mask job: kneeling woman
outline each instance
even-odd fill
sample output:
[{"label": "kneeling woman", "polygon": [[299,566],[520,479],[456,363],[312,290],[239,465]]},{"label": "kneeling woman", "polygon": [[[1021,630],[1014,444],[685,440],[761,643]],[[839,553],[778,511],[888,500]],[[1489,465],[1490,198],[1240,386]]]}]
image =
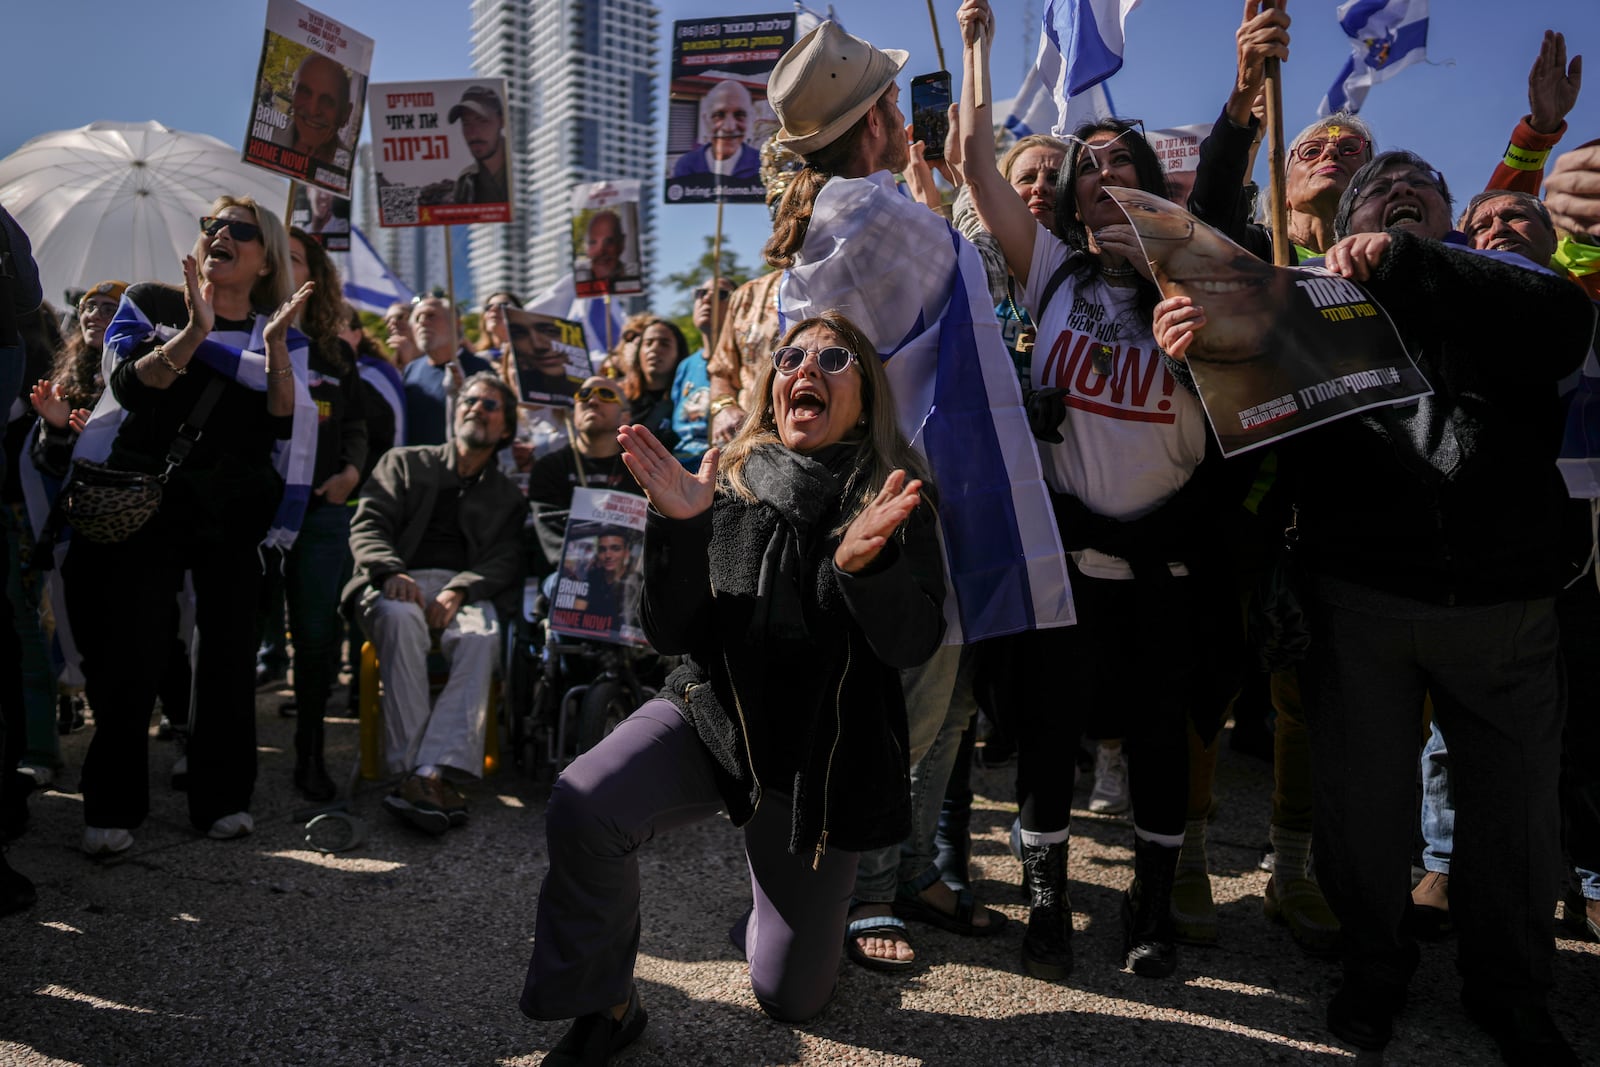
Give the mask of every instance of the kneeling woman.
[{"label": "kneeling woman", "polygon": [[902,840],[909,830],[906,724],[897,670],[926,661],[942,639],[944,580],[932,509],[922,502],[921,462],[899,433],[884,371],[870,343],[844,316],[830,312],[789,329],[758,387],[762,402],[720,458],[713,448],[692,475],[640,425],[621,428],[626,465],[649,495],[643,614],[645,630],[659,653],[688,655],[662,692],[560,775],[546,817],[551,866],[539,899],[534,952],[520,1006],[533,1019],[578,1018],[548,1062],[599,1063],[638,1036],[646,1019],[631,978],[640,936],[636,848],[660,832],[725,811],[743,830],[756,900],[733,934],[749,961],[753,989],[767,1013],[792,1022],[815,1016],[833,993],[859,851]]}]

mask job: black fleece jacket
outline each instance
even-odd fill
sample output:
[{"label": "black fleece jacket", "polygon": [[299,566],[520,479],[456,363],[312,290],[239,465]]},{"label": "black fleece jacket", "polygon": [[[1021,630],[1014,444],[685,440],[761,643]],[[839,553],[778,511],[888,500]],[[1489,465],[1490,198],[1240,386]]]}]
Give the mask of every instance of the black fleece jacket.
[{"label": "black fleece jacket", "polygon": [[1562,437],[1557,383],[1585,359],[1595,328],[1595,310],[1583,292],[1568,281],[1396,230],[1391,247],[1366,285],[1390,315],[1435,393],[1412,404],[1376,409],[1296,436],[1282,445],[1283,473],[1299,509],[1299,541],[1307,568],[1393,594],[1439,605],[1474,605],[1550,596],[1567,574],[1561,551],[1560,522],[1568,494],[1554,464]]},{"label": "black fleece jacket", "polygon": [[[646,530],[643,626],[657,652],[688,656],[659,695],[678,706],[711,754],[727,812],[736,826],[748,822],[766,789],[794,796],[790,850],[819,855],[829,846],[862,851],[901,841],[910,831],[907,727],[898,669],[918,665],[932,655],[943,634],[944,569],[930,507],[924,503],[869,567],[853,575],[840,572],[832,561],[840,538],[824,532],[802,547],[801,569],[794,577],[809,637],[785,645],[766,639],[751,627],[763,550],[779,518],[773,509],[720,492],[708,513],[676,521],[651,510]],[[836,512],[815,524],[823,532],[838,524]]]}]

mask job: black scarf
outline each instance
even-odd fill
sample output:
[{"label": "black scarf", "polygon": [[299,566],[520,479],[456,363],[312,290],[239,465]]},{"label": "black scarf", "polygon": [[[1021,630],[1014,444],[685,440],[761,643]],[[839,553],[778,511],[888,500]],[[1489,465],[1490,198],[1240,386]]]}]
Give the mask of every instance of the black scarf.
[{"label": "black scarf", "polygon": [[751,638],[761,642],[796,642],[809,640],[800,591],[807,554],[819,532],[819,519],[837,516],[842,496],[854,480],[851,462],[857,446],[843,443],[825,448],[807,457],[780,445],[767,445],[754,449],[744,462],[743,477],[750,490],[777,518],[762,555],[750,631]]}]

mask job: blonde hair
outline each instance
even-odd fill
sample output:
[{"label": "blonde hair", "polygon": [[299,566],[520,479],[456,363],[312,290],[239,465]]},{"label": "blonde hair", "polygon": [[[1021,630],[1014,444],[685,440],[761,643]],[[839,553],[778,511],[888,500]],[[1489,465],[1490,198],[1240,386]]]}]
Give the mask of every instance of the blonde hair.
[{"label": "blonde hair", "polygon": [[272,313],[291,297],[293,290],[287,230],[280,217],[249,196],[238,197],[222,195],[212,203],[209,214],[214,216],[228,207],[239,207],[250,211],[254,215],[266,255],[268,271],[253,284],[250,293],[251,304],[259,312]]},{"label": "blonde hair", "polygon": [[[854,363],[862,380],[862,408],[866,421],[865,432],[853,442],[856,448],[851,465],[852,469],[844,488],[846,498],[835,534],[842,533],[853,519],[874,499],[891,473],[898,468],[932,486],[924,464],[900,431],[887,377],[872,342],[841,311],[831,309],[791,326],[779,343],[784,346],[812,327],[822,327],[834,333],[857,357]],[[756,406],[720,457],[718,485],[751,504],[759,501],[743,477],[743,466],[755,449],[768,445],[784,446],[777,432],[772,394],[776,370],[771,361],[766,362],[755,387]],[[840,443],[853,443],[848,437]]]},{"label": "blonde hair", "polygon": [[1016,141],[1000,157],[997,167],[1002,177],[1009,181],[1012,169],[1017,159],[1027,150],[1037,147],[1052,149],[1063,153],[1063,160],[1070,147],[1066,142],[1047,134],[1030,134]]}]

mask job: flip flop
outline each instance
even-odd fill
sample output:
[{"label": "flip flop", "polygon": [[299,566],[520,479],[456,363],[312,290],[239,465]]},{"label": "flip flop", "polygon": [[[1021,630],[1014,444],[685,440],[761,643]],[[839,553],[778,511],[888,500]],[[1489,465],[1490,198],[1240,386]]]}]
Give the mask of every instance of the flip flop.
[{"label": "flip flop", "polygon": [[[903,919],[925,923],[962,936],[987,937],[997,933],[1007,925],[1007,917],[1002,913],[978,904],[970,890],[960,890],[957,894],[956,909],[953,915],[945,913],[923,900],[915,893],[902,886],[901,894],[892,904],[895,915]],[[988,915],[988,924],[978,925],[972,921],[979,908]]]},{"label": "flip flop", "polygon": [[905,922],[900,919],[890,916],[873,916],[849,922],[846,927],[844,946],[846,953],[852,961],[868,969],[890,972],[902,972],[915,967],[920,961],[916,958],[905,960],[870,956],[862,950],[856,939],[862,937],[875,937],[910,944]]}]

